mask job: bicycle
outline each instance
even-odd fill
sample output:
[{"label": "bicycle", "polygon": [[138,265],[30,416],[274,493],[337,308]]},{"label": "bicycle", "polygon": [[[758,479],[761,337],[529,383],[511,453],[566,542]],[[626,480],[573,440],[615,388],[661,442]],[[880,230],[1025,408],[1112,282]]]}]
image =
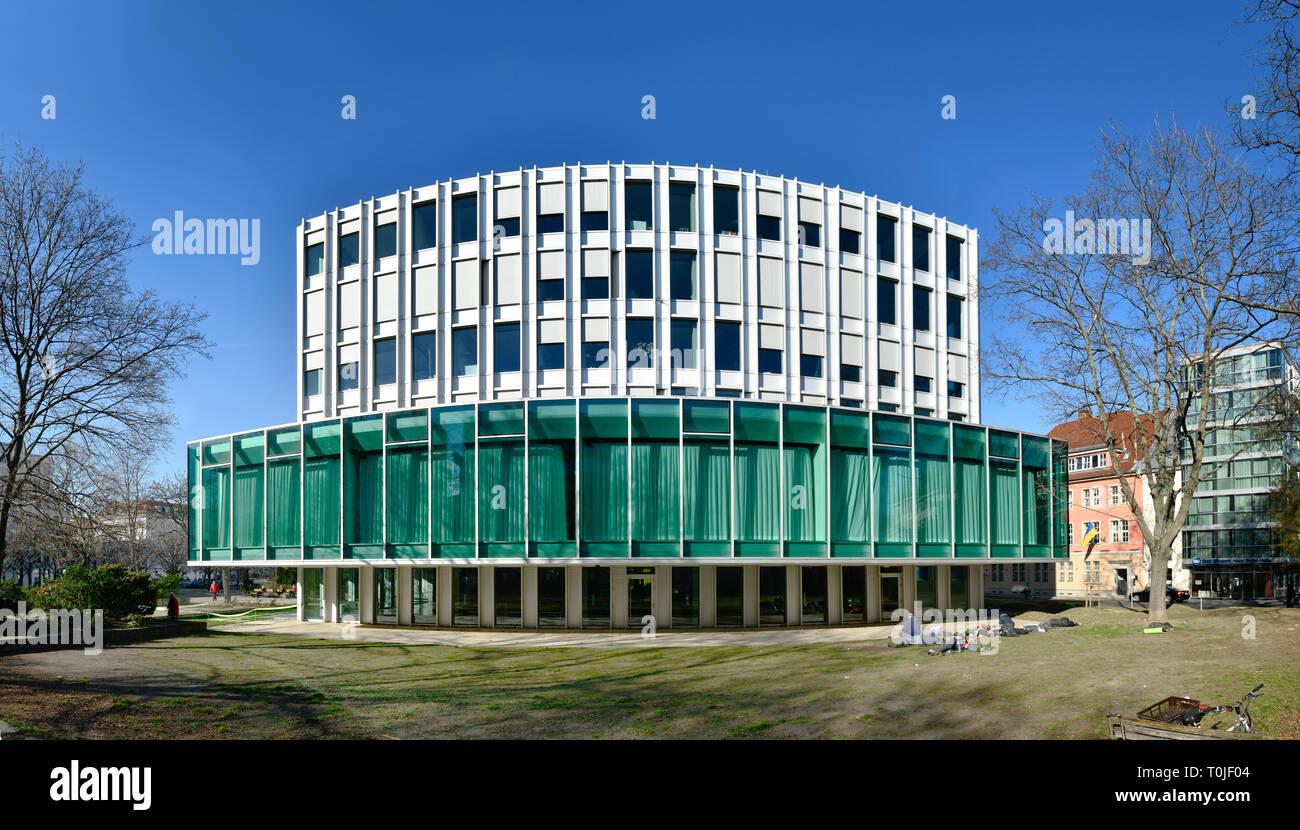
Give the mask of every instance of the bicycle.
[{"label": "bicycle", "polygon": [[[1242,698],[1232,704],[1213,706],[1199,706],[1186,712],[1181,716],[1180,721],[1183,726],[1201,728],[1203,719],[1208,716],[1218,715],[1227,712],[1234,712],[1238,721],[1224,731],[1233,732],[1254,733],[1253,721],[1249,712],[1250,702],[1263,695],[1260,691],[1265,685],[1261,683]],[[1221,722],[1216,722],[1209,728],[1214,729],[1219,728]]]}]

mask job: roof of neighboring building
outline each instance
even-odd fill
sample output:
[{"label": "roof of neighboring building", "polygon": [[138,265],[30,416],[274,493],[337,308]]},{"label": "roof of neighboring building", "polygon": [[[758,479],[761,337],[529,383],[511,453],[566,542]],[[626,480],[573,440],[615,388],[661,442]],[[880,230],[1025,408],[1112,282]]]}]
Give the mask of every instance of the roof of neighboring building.
[{"label": "roof of neighboring building", "polygon": [[[1154,429],[1150,415],[1134,416],[1132,412],[1125,410],[1109,415],[1111,433],[1127,451],[1121,459],[1120,471],[1129,473],[1143,456],[1145,445],[1153,435]],[[1106,451],[1105,430],[1102,420],[1090,414],[1082,413],[1077,419],[1059,424],[1048,432],[1048,436],[1069,443],[1069,456]],[[1068,478],[1092,479],[1109,477],[1116,474],[1109,464],[1105,467],[1075,471]],[[1136,440],[1139,436],[1138,424],[1141,424],[1141,440]]]}]

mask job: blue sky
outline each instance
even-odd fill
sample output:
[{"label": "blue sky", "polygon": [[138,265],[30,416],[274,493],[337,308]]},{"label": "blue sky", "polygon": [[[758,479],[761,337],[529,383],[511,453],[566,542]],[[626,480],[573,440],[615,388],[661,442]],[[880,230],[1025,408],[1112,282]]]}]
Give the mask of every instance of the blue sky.
[{"label": "blue sky", "polygon": [[[480,172],[572,162],[665,161],[754,169],[859,190],[988,230],[993,207],[1011,208],[1032,190],[1059,196],[1085,185],[1099,127],[1112,118],[1139,132],[1156,116],[1224,123],[1223,103],[1252,91],[1248,51],[1258,34],[1232,24],[1244,14],[1236,2],[1058,4],[1054,3],[663,3],[636,8],[604,3],[391,4],[319,2],[295,8],[274,3],[23,4],[5,11],[6,47],[0,53],[0,142],[41,145],[53,159],[85,162],[89,184],[112,199],[146,236],[154,220],[182,209],[187,216],[261,218],[261,261],[250,267],[229,256],[159,256],[142,247],[127,272],[133,283],[208,311],[204,332],[217,346],[172,391],[178,423],[160,467],[181,469],[185,440],[295,420],[294,228],[304,216],[376,195]],[[985,397],[984,422],[1042,432],[1051,426],[1030,403]],[[956,95],[957,119],[940,119],[941,97]],[[357,119],[342,120],[340,98],[356,95]],[[56,119],[41,119],[42,95],[55,95]],[[640,118],[645,94],[656,96],[657,119]]]}]

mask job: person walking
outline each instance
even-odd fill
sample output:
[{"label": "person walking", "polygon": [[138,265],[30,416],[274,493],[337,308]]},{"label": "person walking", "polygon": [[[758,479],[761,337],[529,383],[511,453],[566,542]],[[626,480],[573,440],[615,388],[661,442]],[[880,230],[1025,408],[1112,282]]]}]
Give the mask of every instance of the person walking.
[{"label": "person walking", "polygon": [[1297,589],[1293,583],[1288,585],[1286,592],[1286,607],[1290,608],[1295,607]]},{"label": "person walking", "polygon": [[220,590],[217,583],[214,579],[210,586],[209,590],[211,594],[212,600],[215,604],[218,593]]},{"label": "person walking", "polygon": [[167,617],[169,621],[177,621],[179,617],[179,612],[180,604],[176,593],[172,592],[169,597],[167,604]]}]

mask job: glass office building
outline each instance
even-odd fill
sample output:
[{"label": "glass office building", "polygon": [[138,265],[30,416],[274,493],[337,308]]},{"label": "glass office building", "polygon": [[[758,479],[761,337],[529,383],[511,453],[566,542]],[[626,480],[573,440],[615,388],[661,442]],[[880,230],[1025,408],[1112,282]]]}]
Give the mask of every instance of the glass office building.
[{"label": "glass office building", "polygon": [[638,628],[651,616],[659,628],[843,624],[886,620],[899,607],[979,608],[983,598],[980,563],[1065,557],[1065,443],[980,425],[975,230],[864,194],[778,177],[698,166],[607,164],[534,168],[447,181],[365,201],[305,220],[298,230],[298,421],[294,424],[194,442],[189,448],[192,563],[298,568],[303,618],[383,624],[543,628]]}]

